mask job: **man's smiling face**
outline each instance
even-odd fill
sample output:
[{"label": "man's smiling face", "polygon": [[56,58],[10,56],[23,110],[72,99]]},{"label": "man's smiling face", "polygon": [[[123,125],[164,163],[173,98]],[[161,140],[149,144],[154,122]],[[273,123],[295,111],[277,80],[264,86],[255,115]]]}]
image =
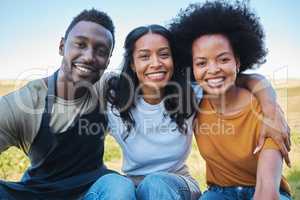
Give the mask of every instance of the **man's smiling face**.
[{"label": "man's smiling face", "polygon": [[63,55],[62,68],[63,72],[66,79],[74,83],[79,82],[83,80],[92,83],[98,81],[101,75],[108,65],[111,54],[113,43],[113,37],[110,31],[98,24],[93,22],[87,21],[80,21],[72,28],[67,37],[61,41],[60,48],[60,55]]}]

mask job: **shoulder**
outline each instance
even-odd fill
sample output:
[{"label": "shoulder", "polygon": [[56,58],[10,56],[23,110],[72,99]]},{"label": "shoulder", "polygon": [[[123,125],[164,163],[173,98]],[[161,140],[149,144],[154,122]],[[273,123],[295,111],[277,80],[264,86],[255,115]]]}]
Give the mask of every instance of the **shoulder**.
[{"label": "shoulder", "polygon": [[[2,136],[7,135],[5,140],[7,144],[6,146],[14,145],[23,144],[25,149],[30,146],[36,133],[39,126],[40,118],[45,103],[44,99],[47,92],[47,88],[42,80],[36,80],[28,83],[23,87],[0,98],[0,109],[2,113],[6,113],[0,118],[0,132]],[[0,145],[2,149],[5,147]]]},{"label": "shoulder", "polygon": [[[243,119],[243,123],[246,123],[245,119],[246,120],[251,124],[248,124],[252,127],[256,127],[257,128],[257,132],[255,133],[259,134],[260,130],[262,124],[263,116],[262,110],[258,100],[257,99],[252,93],[245,89],[241,89],[241,91],[237,98],[238,102],[238,103],[242,109],[242,112],[241,119]],[[246,124],[243,125],[246,126]]]},{"label": "shoulder", "polygon": [[251,108],[260,109],[260,107],[259,103],[257,99],[251,92],[246,89],[242,88],[238,88],[239,90],[237,97],[237,99],[236,99],[238,103],[239,104],[243,107],[250,106]]},{"label": "shoulder", "polygon": [[109,133],[114,134],[117,130],[119,131],[121,126],[122,126],[123,123],[121,118],[120,115],[119,111],[110,104],[108,102],[107,107],[106,115],[108,120],[108,128],[112,131]]},{"label": "shoulder", "polygon": [[42,79],[38,79],[38,80],[31,81],[29,82],[24,86],[17,90],[6,95],[2,97],[0,101],[2,107],[4,103],[5,104],[14,112],[17,114],[24,113],[32,113],[32,112],[36,113],[39,109],[39,108],[43,109],[44,107],[44,103],[45,97],[47,93],[47,87]]}]

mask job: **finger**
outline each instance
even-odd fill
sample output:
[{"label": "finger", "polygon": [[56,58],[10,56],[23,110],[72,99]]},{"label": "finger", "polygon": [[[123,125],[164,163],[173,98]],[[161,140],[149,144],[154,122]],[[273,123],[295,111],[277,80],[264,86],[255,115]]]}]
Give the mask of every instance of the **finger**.
[{"label": "finger", "polygon": [[291,162],[289,156],[288,151],[285,145],[281,143],[280,147],[280,151],[285,161],[285,162],[290,169],[291,166]]},{"label": "finger", "polygon": [[289,125],[287,125],[287,131],[290,138],[291,136],[291,130]]},{"label": "finger", "polygon": [[288,149],[290,152],[292,144],[291,139],[291,130],[289,126],[287,127],[288,129],[288,141],[289,147]]},{"label": "finger", "polygon": [[260,133],[257,145],[253,152],[253,154],[255,154],[261,150],[265,141],[266,135],[266,125],[263,123],[260,129],[261,129],[260,132]]},{"label": "finger", "polygon": [[289,155],[288,153],[286,157],[284,157],[284,159],[288,167],[291,168],[291,162],[289,156]]},{"label": "finger", "polygon": [[292,146],[291,138],[289,136],[288,140],[289,144],[289,152],[291,150]]},{"label": "finger", "polygon": [[261,150],[264,144],[265,140],[264,134],[260,134],[259,138],[258,143],[254,151],[253,150],[253,154],[255,154]]},{"label": "finger", "polygon": [[276,131],[282,136],[280,136],[282,141],[278,140],[278,142],[283,142],[288,151],[290,151],[290,139],[289,141],[290,135],[290,129],[286,120],[284,116],[284,114],[281,108],[279,107],[277,114],[276,120],[278,124],[278,129]]},{"label": "finger", "polygon": [[289,166],[290,163],[286,161],[289,161],[288,152],[288,151],[284,142],[284,141],[283,137],[275,137],[277,138],[273,138],[275,142],[278,146],[281,153],[283,157],[286,162],[287,165]]},{"label": "finger", "polygon": [[283,111],[281,107],[279,105],[278,109],[279,107],[279,113],[281,116],[281,123],[283,127],[283,132],[287,134],[287,135],[284,136],[284,141],[288,151],[292,150],[291,149],[291,141],[290,136],[291,138],[290,128],[286,119]]},{"label": "finger", "polygon": [[[288,129],[285,129],[285,132],[281,132],[282,141],[284,144],[288,152],[290,151],[290,142],[289,138],[291,138],[289,136]],[[279,139],[278,142],[281,142]]]},{"label": "finger", "polygon": [[287,124],[286,129],[286,133],[285,131],[286,135],[284,137],[284,141],[288,151],[292,150],[291,149],[291,139],[290,128]]},{"label": "finger", "polygon": [[284,143],[286,148],[289,153],[291,149],[290,146],[290,139],[288,137],[284,137]]}]

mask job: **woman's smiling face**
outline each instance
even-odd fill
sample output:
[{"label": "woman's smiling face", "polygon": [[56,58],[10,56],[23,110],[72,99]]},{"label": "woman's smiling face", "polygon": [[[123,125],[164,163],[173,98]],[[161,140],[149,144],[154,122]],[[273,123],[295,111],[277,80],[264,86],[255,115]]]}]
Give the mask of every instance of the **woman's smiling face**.
[{"label": "woman's smiling face", "polygon": [[199,85],[201,85],[205,92],[209,94],[218,95],[224,94],[230,87],[234,85],[239,67],[239,62],[234,53],[231,46],[229,41],[224,35],[218,34],[212,34],[208,35],[204,35],[198,38],[193,42],[192,47],[193,70],[194,76]]},{"label": "woman's smiling face", "polygon": [[133,56],[133,62],[131,66],[134,71],[135,71],[144,94],[148,91],[153,89],[158,90],[162,90],[167,84],[170,80],[172,76],[173,72],[173,61],[170,46],[168,40],[163,36],[159,34],[153,33],[147,33],[137,40],[134,47]]}]

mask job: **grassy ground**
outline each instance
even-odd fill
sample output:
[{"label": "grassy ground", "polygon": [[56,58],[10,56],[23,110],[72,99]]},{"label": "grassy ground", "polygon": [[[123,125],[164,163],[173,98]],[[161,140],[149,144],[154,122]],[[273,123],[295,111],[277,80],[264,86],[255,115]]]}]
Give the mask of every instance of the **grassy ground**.
[{"label": "grassy ground", "polygon": [[[300,101],[300,81],[299,84],[294,84],[290,87],[282,87],[277,90],[278,98],[287,116],[292,132],[292,150],[290,154],[292,162],[292,168],[290,169],[284,166],[284,176],[288,179],[293,191],[293,196],[295,200],[300,200],[300,106],[297,105]],[[29,166],[29,162],[26,156],[22,152],[15,148],[11,148],[1,154],[0,159],[0,179],[16,181],[20,179],[25,169]],[[197,148],[194,141],[192,151],[187,162],[192,174],[199,182],[201,189],[204,190],[206,186],[205,183],[205,165],[203,160],[198,153]],[[122,156],[119,147],[111,137],[107,137],[106,141],[105,154],[104,159],[108,167],[120,171]],[[3,95],[17,88],[10,82],[0,82],[0,95]]]}]

